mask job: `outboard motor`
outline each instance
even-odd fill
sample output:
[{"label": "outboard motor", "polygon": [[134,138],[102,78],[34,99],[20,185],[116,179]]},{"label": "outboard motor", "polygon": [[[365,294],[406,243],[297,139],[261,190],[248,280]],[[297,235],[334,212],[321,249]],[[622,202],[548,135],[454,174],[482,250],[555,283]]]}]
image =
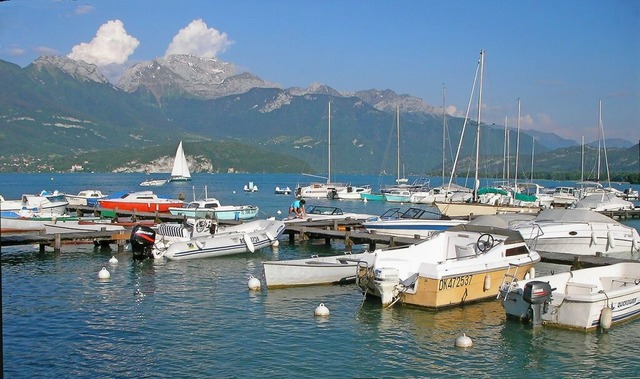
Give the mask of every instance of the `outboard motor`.
[{"label": "outboard motor", "polygon": [[133,227],[130,239],[131,246],[134,259],[138,259],[153,258],[153,252],[152,252],[154,245],[156,236],[156,232],[152,228],[145,226],[137,225]]},{"label": "outboard motor", "polygon": [[553,290],[548,282],[538,281],[531,281],[526,283],[523,290],[523,300],[530,304],[531,316],[530,318],[533,326],[538,326],[542,324],[542,314],[546,313],[548,305],[551,299]]}]

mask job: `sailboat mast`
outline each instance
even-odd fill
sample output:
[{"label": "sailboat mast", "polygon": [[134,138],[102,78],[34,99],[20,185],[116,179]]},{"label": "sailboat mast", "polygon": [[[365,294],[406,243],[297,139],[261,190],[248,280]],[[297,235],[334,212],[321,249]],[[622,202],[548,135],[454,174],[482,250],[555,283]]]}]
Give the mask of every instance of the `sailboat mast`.
[{"label": "sailboat mast", "polygon": [[518,98],[518,108],[517,129],[516,150],[515,172],[514,181],[514,185],[517,189],[518,173],[519,151],[520,129],[521,109],[521,105],[520,98]]},{"label": "sailboat mast", "polygon": [[584,181],[584,134],[581,139],[581,175],[580,180],[581,182]]},{"label": "sailboat mast", "polygon": [[399,184],[400,182],[400,128],[399,109],[399,105],[397,105],[396,119],[397,129],[397,176],[396,183]]},{"label": "sailboat mast", "polygon": [[601,104],[601,100],[599,100],[599,113],[598,134],[598,148],[597,153],[598,151],[597,160],[597,182],[601,181],[600,180],[601,157],[601,131],[600,116]]},{"label": "sailboat mast", "polygon": [[535,144],[535,137],[532,137],[532,146],[531,165],[531,174],[530,181],[533,182],[534,163]]},{"label": "sailboat mast", "polygon": [[479,86],[478,107],[477,123],[476,150],[475,168],[474,197],[473,199],[476,203],[478,199],[479,179],[478,177],[479,163],[480,136],[481,115],[482,105],[483,74],[484,66],[484,48],[480,53],[480,59],[481,63],[480,68],[480,82]]},{"label": "sailboat mast", "polygon": [[507,127],[507,116],[505,116],[504,129],[504,134],[503,155],[503,167],[502,180],[505,181],[507,177],[506,175],[507,157],[507,140],[508,136]]},{"label": "sailboat mast", "polygon": [[599,124],[602,140],[605,159],[605,163],[607,171],[607,183],[610,188],[611,186],[610,175],[606,145],[606,140],[604,134],[604,130],[602,120],[602,102],[600,98],[599,103]]},{"label": "sailboat mast", "polygon": [[442,150],[442,186],[444,186],[445,176],[445,150],[446,142],[445,144],[446,136],[446,88],[443,83],[443,127]]},{"label": "sailboat mast", "polygon": [[328,105],[328,172],[327,183],[328,185],[331,181],[331,102],[329,102]]}]

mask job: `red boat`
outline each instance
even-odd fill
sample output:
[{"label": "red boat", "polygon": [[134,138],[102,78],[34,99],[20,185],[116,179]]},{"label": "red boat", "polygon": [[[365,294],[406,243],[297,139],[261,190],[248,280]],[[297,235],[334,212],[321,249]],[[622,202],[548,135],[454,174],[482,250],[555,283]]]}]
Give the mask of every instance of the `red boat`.
[{"label": "red boat", "polygon": [[160,198],[151,191],[140,191],[136,192],[126,193],[118,197],[103,198],[98,200],[100,207],[108,209],[116,209],[124,211],[149,212],[164,212],[168,213],[170,207],[181,207],[185,203],[181,200],[164,198]]}]

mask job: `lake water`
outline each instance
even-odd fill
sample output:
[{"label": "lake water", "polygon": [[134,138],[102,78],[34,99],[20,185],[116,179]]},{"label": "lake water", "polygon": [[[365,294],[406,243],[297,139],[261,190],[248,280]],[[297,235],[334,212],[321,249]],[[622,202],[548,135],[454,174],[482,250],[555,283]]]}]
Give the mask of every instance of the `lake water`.
[{"label": "lake water", "polygon": [[[640,375],[636,350],[640,337],[640,319],[603,332],[586,333],[545,328],[535,328],[506,319],[498,301],[489,301],[436,312],[401,306],[381,310],[378,302],[364,300],[354,285],[309,287],[254,291],[247,290],[248,276],[261,277],[261,261],[343,253],[343,245],[336,241],[326,246],[322,240],[291,244],[284,238],[277,249],[220,258],[178,262],[133,262],[129,253],[83,245],[65,245],[59,255],[50,251],[40,254],[36,245],[2,248],[2,288],[3,374],[8,378],[55,377],[319,377],[500,377],[628,377]],[[199,197],[207,184],[209,195],[217,197],[223,204],[252,204],[260,206],[260,217],[285,216],[293,197],[273,195],[275,185],[294,187],[300,175],[250,174],[196,174],[191,183],[173,183],[153,190],[175,196],[181,193],[191,200],[194,185]],[[46,189],[74,193],[91,187],[107,192],[134,189],[145,177],[139,174],[0,174],[0,192],[7,200]],[[377,214],[392,206],[386,203],[312,200],[308,204],[333,204],[347,211]],[[457,349],[453,341],[464,332],[474,340],[473,348]],[[358,184],[377,184],[378,177],[354,176],[342,180]],[[563,266],[539,264],[538,275],[568,269]],[[314,309],[323,302],[332,314],[327,318],[314,317]],[[99,281],[97,273],[104,266],[111,271],[111,280]],[[242,187],[253,180],[261,191],[244,194]],[[113,254],[120,260],[116,266],[107,264]],[[624,222],[639,228],[639,220]]]}]

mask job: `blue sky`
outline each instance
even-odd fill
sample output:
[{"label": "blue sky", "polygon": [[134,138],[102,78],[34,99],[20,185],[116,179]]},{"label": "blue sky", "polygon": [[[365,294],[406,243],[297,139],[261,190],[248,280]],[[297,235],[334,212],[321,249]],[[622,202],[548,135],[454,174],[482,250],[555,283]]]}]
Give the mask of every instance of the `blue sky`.
[{"label": "blue sky", "polygon": [[521,127],[554,133],[576,140],[594,141],[598,135],[598,100],[602,99],[602,118],[605,136],[609,138],[624,138],[636,144],[640,138],[640,1],[628,0],[598,1],[591,0],[535,1],[449,1],[333,0],[321,1],[287,0],[283,1],[201,0],[179,1],[145,0],[73,1],[67,0],[11,0],[0,3],[0,58],[24,67],[41,55],[63,55],[92,61],[111,75],[134,63],[164,56],[168,52],[182,52],[218,58],[284,87],[305,87],[318,81],[341,91],[388,89],[418,97],[435,106],[442,105],[442,87],[446,86],[448,107],[453,114],[464,116],[480,50],[486,49],[482,121],[503,125],[506,116],[510,126],[516,127],[518,97],[521,101]]}]

